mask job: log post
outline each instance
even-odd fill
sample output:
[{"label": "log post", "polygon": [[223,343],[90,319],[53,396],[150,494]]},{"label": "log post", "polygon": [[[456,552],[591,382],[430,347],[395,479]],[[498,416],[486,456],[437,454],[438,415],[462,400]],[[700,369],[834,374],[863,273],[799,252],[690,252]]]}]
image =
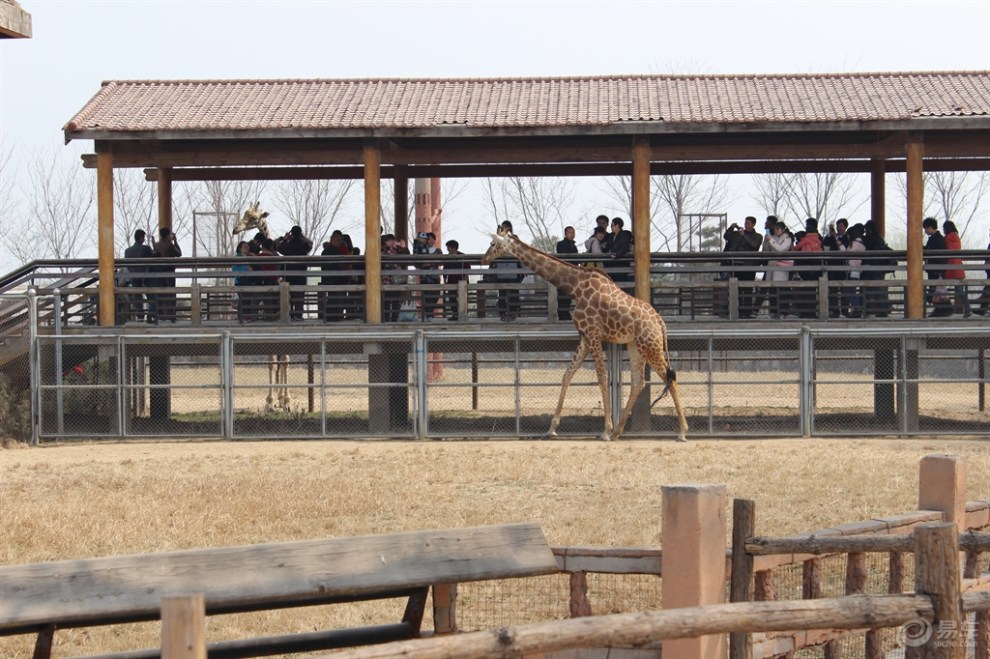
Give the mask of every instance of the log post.
[{"label": "log post", "polygon": [[365,321],[369,324],[378,324],[382,323],[381,266],[381,239],[380,235],[381,221],[380,215],[381,209],[381,151],[376,145],[368,145],[364,147],[365,221]]},{"label": "log post", "polygon": [[98,222],[98,272],[99,276],[98,299],[99,324],[104,327],[113,326],[115,322],[115,272],[114,249],[114,208],[113,185],[113,157],[111,153],[103,152],[97,154],[97,200]]},{"label": "log post", "polygon": [[941,454],[929,454],[921,459],[919,471],[919,509],[941,511],[944,515],[943,520],[957,524],[957,533],[966,532],[966,465],[964,457]]},{"label": "log post", "polygon": [[919,141],[910,141],[906,148],[907,212],[907,285],[905,305],[905,317],[909,319],[920,319],[924,317],[923,289],[922,224],[924,183],[923,179],[922,160],[924,153],[924,144]]},{"label": "log post", "polygon": [[587,577],[584,571],[570,573],[570,589],[569,610],[571,618],[592,616],[592,611],[591,606],[587,596]]},{"label": "log post", "polygon": [[[990,655],[990,610],[983,610],[974,612],[974,626],[973,630],[974,657],[980,659],[987,659]],[[966,558],[963,576],[968,579],[976,579],[981,577],[980,552],[968,549],[965,553]]]},{"label": "log post", "polygon": [[203,594],[189,596],[162,597],[161,609],[162,634],[161,643],[161,659],[207,659],[205,635],[205,602]]},{"label": "log post", "polygon": [[[746,539],[755,535],[755,502],[751,500],[735,499],[733,503],[733,515],[730,602],[751,602],[753,573],[753,557],[745,549]],[[744,632],[735,632],[730,634],[729,645],[729,659],[752,659],[751,635]]]},{"label": "log post", "polygon": [[966,637],[961,592],[957,527],[955,523],[947,522],[920,525],[915,530],[915,593],[930,596],[934,609],[934,617],[928,628],[920,624],[921,634],[916,638],[907,640],[906,657],[921,659],[964,659],[966,649]]},{"label": "log post", "polygon": [[450,634],[458,631],[456,620],[457,584],[433,584],[433,605],[434,631],[436,635]]},{"label": "log post", "polygon": [[885,184],[886,162],[883,158],[874,158],[871,162],[871,177],[870,181],[871,189],[871,213],[870,217],[874,221],[876,229],[881,236],[886,236],[885,209]]},{"label": "log post", "polygon": [[[678,485],[662,487],[662,547],[663,609],[673,609],[723,603],[725,598],[725,510],[726,488],[721,485]],[[700,658],[717,659],[728,657],[725,635],[695,637],[664,641],[663,652],[665,656],[686,659]]]},{"label": "log post", "polygon": [[650,279],[649,275],[650,261],[650,168],[651,149],[649,142],[644,139],[638,139],[633,143],[632,200],[632,214],[630,230],[633,235],[635,297],[646,302],[650,303]]}]

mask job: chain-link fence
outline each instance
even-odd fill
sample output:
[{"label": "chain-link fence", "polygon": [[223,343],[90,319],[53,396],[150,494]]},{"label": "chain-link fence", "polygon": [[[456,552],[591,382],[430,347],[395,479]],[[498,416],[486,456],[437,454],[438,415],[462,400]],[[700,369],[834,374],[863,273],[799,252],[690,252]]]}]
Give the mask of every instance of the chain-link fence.
[{"label": "chain-link fence", "polygon": [[[578,345],[574,331],[437,331],[276,334],[260,333],[77,333],[38,336],[34,375],[25,357],[4,367],[36,383],[37,432],[40,438],[78,437],[183,436],[237,438],[362,437],[451,438],[540,438],[546,433],[561,390],[561,379]],[[924,434],[989,434],[986,398],[989,336],[977,328],[859,331],[803,328],[711,333],[677,327],[671,331],[670,346],[682,403],[694,437]],[[603,403],[592,358],[579,368],[565,396],[558,437],[597,437],[604,428]],[[650,405],[664,388],[656,375],[639,400],[623,437],[675,438],[679,429],[669,397]],[[629,394],[631,376],[624,346],[605,346],[613,420],[617,419]]]}]

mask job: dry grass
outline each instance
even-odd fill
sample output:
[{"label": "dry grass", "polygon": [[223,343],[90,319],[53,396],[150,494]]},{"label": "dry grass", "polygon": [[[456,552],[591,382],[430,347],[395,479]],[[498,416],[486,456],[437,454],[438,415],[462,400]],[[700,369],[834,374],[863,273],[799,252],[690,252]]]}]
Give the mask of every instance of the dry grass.
[{"label": "dry grass", "polygon": [[[919,458],[933,452],[958,454],[968,459],[970,498],[990,497],[990,457],[985,440],[821,440],[756,441],[622,442],[275,442],[90,443],[0,451],[0,519],[4,520],[0,564],[413,530],[528,521],[539,521],[552,545],[650,546],[659,544],[661,485],[690,482],[726,484],[729,496],[755,499],[760,533],[781,535],[915,509]],[[207,630],[211,639],[318,629],[333,624],[365,624],[396,620],[402,608],[371,605],[307,609],[211,619]],[[157,625],[145,624],[58,632],[56,656],[157,645]],[[0,638],[0,657],[31,657],[32,637]]]}]

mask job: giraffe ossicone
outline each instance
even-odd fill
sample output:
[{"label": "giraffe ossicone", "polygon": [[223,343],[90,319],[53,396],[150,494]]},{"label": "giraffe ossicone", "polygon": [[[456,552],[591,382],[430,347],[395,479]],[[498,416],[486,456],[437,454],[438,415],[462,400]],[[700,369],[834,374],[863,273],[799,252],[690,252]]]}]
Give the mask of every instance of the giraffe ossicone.
[{"label": "giraffe ossicone", "polygon": [[[547,437],[554,437],[559,424],[566,392],[573,377],[589,353],[593,356],[604,409],[604,428],[601,438],[605,441],[619,439],[631,414],[633,406],[645,387],[645,365],[649,364],[658,374],[665,384],[664,394],[670,393],[678,419],[679,429],[678,441],[685,441],[688,425],[681,405],[675,371],[671,368],[667,329],[661,317],[651,305],[624,292],[601,269],[580,267],[566,262],[524,243],[505,229],[500,229],[494,234],[491,245],[480,261],[484,265],[505,254],[512,255],[528,268],[572,298],[571,318],[579,334],[579,344],[574,357],[564,374],[558,401]],[[617,423],[613,429],[611,403],[608,393],[603,343],[626,344],[632,378],[630,394]]]}]

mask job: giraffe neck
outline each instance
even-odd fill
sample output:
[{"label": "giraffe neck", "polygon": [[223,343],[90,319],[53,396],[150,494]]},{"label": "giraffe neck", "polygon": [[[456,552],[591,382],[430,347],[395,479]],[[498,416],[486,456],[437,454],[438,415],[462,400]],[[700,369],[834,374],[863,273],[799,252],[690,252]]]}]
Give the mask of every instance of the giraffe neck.
[{"label": "giraffe neck", "polygon": [[517,239],[512,239],[508,251],[524,265],[541,277],[566,293],[573,293],[578,281],[587,274],[585,269],[575,265],[564,262],[557,258],[522,242]]}]

